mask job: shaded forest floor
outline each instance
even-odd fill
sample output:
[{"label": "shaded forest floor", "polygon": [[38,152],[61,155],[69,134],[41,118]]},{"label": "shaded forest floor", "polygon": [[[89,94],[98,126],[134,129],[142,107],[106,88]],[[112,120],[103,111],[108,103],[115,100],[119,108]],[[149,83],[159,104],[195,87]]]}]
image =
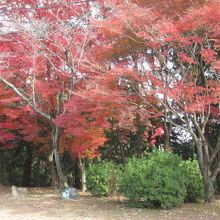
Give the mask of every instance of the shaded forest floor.
[{"label": "shaded forest floor", "polygon": [[152,220],[156,219],[161,220],[186,220],[190,219],[205,220],[220,220],[220,200],[218,200],[214,203],[210,205],[200,204],[184,204],[182,207],[169,210],[142,209],[132,208],[128,207],[125,202],[119,202],[114,198],[102,198],[96,197],[86,194],[81,194],[80,200],[74,201],[66,201],[60,200],[55,192],[46,188],[39,188],[29,189],[29,195],[24,198],[13,198],[11,195],[11,188],[5,187],[0,187],[0,219],[3,220]]}]

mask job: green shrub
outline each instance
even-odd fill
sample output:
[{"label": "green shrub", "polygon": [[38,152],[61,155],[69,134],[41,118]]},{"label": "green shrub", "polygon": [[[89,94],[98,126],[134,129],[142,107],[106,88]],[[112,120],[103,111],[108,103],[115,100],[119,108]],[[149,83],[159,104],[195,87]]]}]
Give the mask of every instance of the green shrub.
[{"label": "green shrub", "polygon": [[131,200],[133,205],[140,207],[153,207],[170,208],[176,206],[178,206],[182,204],[186,195],[185,176],[181,174],[183,174],[183,170],[180,166],[181,158],[171,153],[157,151],[150,154],[147,158],[138,159],[132,158],[134,159],[129,160],[125,167],[124,171],[120,179],[119,186],[119,191],[125,196]]},{"label": "green shrub", "polygon": [[117,183],[118,175],[120,171],[118,167],[114,164],[112,162],[102,161],[101,162],[92,164],[89,165],[86,172],[86,176],[87,188],[92,194],[97,195],[102,195],[104,196],[112,194],[117,191]]},{"label": "green shrub", "polygon": [[181,166],[185,169],[186,179],[187,177],[186,186],[187,191],[186,200],[188,202],[197,202],[198,200],[203,198],[204,194],[204,189],[203,182],[201,174],[197,160],[189,160],[185,161],[182,161]]}]

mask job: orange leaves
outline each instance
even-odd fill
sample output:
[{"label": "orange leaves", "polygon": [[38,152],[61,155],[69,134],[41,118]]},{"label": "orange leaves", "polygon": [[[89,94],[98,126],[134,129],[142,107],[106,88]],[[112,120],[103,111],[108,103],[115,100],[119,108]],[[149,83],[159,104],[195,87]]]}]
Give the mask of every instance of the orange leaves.
[{"label": "orange leaves", "polygon": [[[158,93],[171,99],[176,105],[177,111],[199,113],[206,111],[208,105],[213,105],[217,104],[219,93],[219,84],[201,85],[202,74],[197,73],[193,75],[191,70],[193,66],[200,70],[201,57],[205,64],[212,65],[215,70],[220,71],[220,66],[216,52],[218,46],[220,10],[219,2],[215,1],[213,6],[209,0],[203,8],[196,8],[184,14],[189,6],[202,4],[202,0],[193,1],[173,0],[146,1],[138,0],[128,4],[124,1],[110,1],[111,10],[102,11],[105,17],[102,21],[91,21],[91,28],[87,28],[87,21],[78,20],[88,8],[88,3],[83,3],[75,6],[67,0],[54,2],[37,1],[16,1],[7,1],[14,10],[18,6],[23,9],[19,13],[11,12],[19,21],[25,17],[31,21],[24,29],[20,28],[17,34],[9,33],[4,39],[1,50],[5,53],[11,53],[4,61],[4,76],[10,76],[15,86],[27,96],[29,100],[41,110],[49,114],[63,130],[59,144],[59,153],[67,149],[77,154],[91,157],[97,154],[97,150],[106,140],[104,131],[109,127],[108,120],[113,120],[124,129],[136,130],[134,123],[137,111],[141,116],[141,120],[146,126],[150,126],[150,120],[153,116],[160,118],[163,111]],[[51,140],[45,137],[39,138],[35,137],[49,130],[49,125],[40,118],[33,120],[34,113],[25,108],[26,114],[17,127],[26,140],[40,144],[45,147]],[[0,99],[0,112],[9,103],[17,100],[5,94],[5,98]],[[162,134],[162,130],[156,130],[152,138]],[[183,82],[187,73],[191,72],[187,83]],[[175,68],[168,68],[168,62],[175,64]],[[40,3],[43,7],[37,9],[35,3]],[[8,130],[12,129],[9,124],[4,124]],[[141,62],[147,68],[140,68]],[[36,25],[31,26],[35,19]],[[151,52],[147,54],[148,47]],[[7,114],[12,114],[10,109]],[[170,55],[172,49],[174,54]],[[6,4],[4,0],[1,4]],[[29,9],[33,13],[28,13]]]},{"label": "orange leaves", "polygon": [[178,26],[179,31],[184,32],[189,32],[193,31],[199,33],[206,32],[206,35],[211,38],[218,39],[218,33],[220,29],[219,25],[220,17],[220,5],[218,0],[212,0],[208,1],[204,1],[203,7],[195,7],[193,8],[179,21]]},{"label": "orange leaves", "polygon": [[216,70],[219,75],[220,73],[220,61],[215,61],[212,66],[213,66],[214,70]]},{"label": "orange leaves", "polygon": [[[3,147],[9,142],[13,140],[16,137],[14,133],[13,134],[13,130],[15,130],[15,126],[13,122],[14,121],[9,120],[9,119],[6,121],[1,119],[0,126],[0,142],[2,146],[3,144]],[[2,117],[0,114],[0,118]]]},{"label": "orange leaves", "polygon": [[20,99],[16,97],[14,93],[6,88],[1,82],[0,84],[0,143],[2,146],[3,147],[12,147],[11,143],[16,137],[14,133],[16,129],[15,121],[19,115],[15,108],[17,104]]},{"label": "orange leaves", "polygon": [[42,55],[37,55],[39,56],[36,56],[34,61],[35,63],[35,73],[39,73],[39,75],[44,73],[46,72],[48,67],[47,68],[47,63],[45,59]]},{"label": "orange leaves", "polygon": [[156,138],[164,135],[164,129],[161,127],[159,127],[155,129],[153,134],[150,139],[150,145],[154,145],[156,142]]},{"label": "orange leaves", "polygon": [[205,49],[203,48],[200,53],[202,58],[203,58],[206,63],[209,64],[215,62],[217,58],[217,52],[216,52],[212,49]]},{"label": "orange leaves", "polygon": [[111,18],[113,19],[107,19],[104,24],[102,21],[98,21],[94,20],[93,23],[93,24],[103,35],[109,39],[111,39],[117,36],[118,34],[123,32],[123,25],[120,20],[119,18],[115,17]]},{"label": "orange leaves", "polygon": [[[41,146],[45,149],[51,142],[51,125],[61,113],[64,113],[62,119],[58,120],[66,132],[60,137],[59,148],[59,153],[63,152],[66,147],[69,151],[71,147],[66,145],[66,139],[65,135],[69,135],[84,142],[82,149],[78,149],[79,152],[91,148],[95,148],[104,142],[105,140],[103,127],[100,131],[100,126],[107,127],[105,120],[106,113],[100,106],[82,99],[77,98],[70,100],[72,92],[79,89],[78,82],[83,81],[84,75],[78,72],[77,68],[84,54],[84,51],[90,39],[87,16],[84,16],[89,12],[89,5],[87,1],[78,2],[65,0],[61,1],[31,0],[23,0],[17,1],[12,0],[8,1],[1,1],[0,6],[3,10],[1,30],[8,32],[1,35],[1,50],[5,56],[0,65],[5,68],[0,74],[5,77],[15,87],[17,92],[24,100],[20,103],[23,107],[26,102],[31,106],[33,111],[28,108],[16,108],[21,117],[16,117],[16,131],[23,140],[28,141]],[[3,101],[0,94],[0,111],[4,108],[1,106],[14,101],[13,98],[6,96]],[[64,111],[64,104],[70,101],[69,105]],[[9,130],[9,124],[4,124],[3,126]],[[10,111],[5,111],[6,115],[12,114]],[[46,118],[42,118],[36,113],[39,113]],[[9,24],[11,26],[8,30],[6,27]],[[99,110],[102,114],[95,114]]]},{"label": "orange leaves", "polygon": [[215,98],[214,99],[216,98],[218,101],[219,103],[220,99],[220,82],[218,81],[210,80],[208,83],[210,94],[211,98]]},{"label": "orange leaves", "polygon": [[181,0],[156,0],[158,1],[152,0],[134,0],[132,1],[142,6],[152,8],[150,7],[154,7],[163,14],[167,16],[168,17],[175,17],[176,19],[180,18],[180,15],[184,14],[191,6],[196,5],[200,5],[206,1],[202,0],[187,0],[189,1]]},{"label": "orange leaves", "polygon": [[175,84],[174,88],[170,89],[167,97],[175,101],[180,108],[179,110],[180,112],[195,113],[203,113],[207,111],[209,106],[217,104],[219,100],[220,91],[219,87],[220,85],[218,82],[214,82],[210,81],[209,83],[209,87],[208,88],[202,87],[204,86],[199,86],[194,83],[187,82],[185,83],[182,82]]},{"label": "orange leaves", "polygon": [[65,137],[65,141],[63,143],[63,138],[59,146],[59,150],[61,154],[62,153],[64,149],[72,152],[75,156],[79,155],[82,157],[88,156],[90,157],[94,157],[93,153],[97,153],[99,147],[103,146],[106,140],[105,134],[103,129],[104,128],[91,126],[88,123],[88,127],[83,129],[84,128],[80,128],[81,132],[77,133],[75,128],[72,133],[70,131],[70,134]]},{"label": "orange leaves", "polygon": [[5,148],[13,147],[13,145],[9,143],[8,142],[12,140],[16,137],[13,133],[3,132],[5,131],[0,131],[0,142],[3,146]]},{"label": "orange leaves", "polygon": [[107,122],[105,117],[106,117],[105,107],[101,105],[100,100],[94,100],[93,93],[86,93],[88,96],[84,96],[76,94],[73,95],[70,101],[65,107],[65,114],[59,116],[56,121],[59,126],[63,128],[65,136],[66,136],[65,141],[65,149],[72,151],[74,155],[87,156],[87,152],[91,158],[92,152],[96,152],[99,147],[103,145],[106,140],[104,130],[108,127]]},{"label": "orange leaves", "polygon": [[179,52],[178,54],[180,58],[182,61],[183,62],[191,64],[195,64],[196,63],[193,59],[193,58],[189,56],[182,52]]}]

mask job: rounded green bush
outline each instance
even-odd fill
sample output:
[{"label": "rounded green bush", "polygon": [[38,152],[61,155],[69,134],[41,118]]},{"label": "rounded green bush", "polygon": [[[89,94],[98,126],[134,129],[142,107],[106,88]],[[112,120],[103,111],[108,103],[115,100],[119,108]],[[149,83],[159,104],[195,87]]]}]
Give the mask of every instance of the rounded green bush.
[{"label": "rounded green bush", "polygon": [[92,194],[105,196],[113,193],[116,192],[117,188],[117,184],[118,174],[120,171],[119,167],[118,167],[114,164],[111,162],[104,161],[100,161],[100,162],[92,164],[89,164],[89,165],[86,171],[86,178],[87,188]]},{"label": "rounded green bush", "polygon": [[201,174],[199,167],[198,161],[196,160],[186,160],[188,161],[183,161],[182,160],[181,165],[185,170],[185,174],[187,179],[186,184],[187,193],[186,197],[186,201],[189,202],[196,202],[204,197],[204,189],[203,182]]},{"label": "rounded green bush", "polygon": [[169,208],[181,205],[184,201],[186,194],[185,175],[183,175],[183,170],[180,166],[181,160],[178,156],[171,153],[155,151],[146,158],[138,159],[134,158],[128,161],[126,165],[123,173],[120,179],[119,186],[119,191],[125,196],[131,200],[133,205],[140,207],[154,207]]}]

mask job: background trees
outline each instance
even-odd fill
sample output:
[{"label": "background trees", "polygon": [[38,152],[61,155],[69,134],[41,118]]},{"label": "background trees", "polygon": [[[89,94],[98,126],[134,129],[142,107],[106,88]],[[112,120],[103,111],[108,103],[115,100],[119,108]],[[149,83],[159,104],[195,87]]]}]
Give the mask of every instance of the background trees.
[{"label": "background trees", "polygon": [[[128,157],[135,155],[139,158],[155,147],[169,151],[176,145],[183,145],[182,137],[186,137],[185,143],[194,143],[205,188],[206,202],[212,201],[214,196],[214,183],[220,170],[219,152],[220,148],[220,135],[217,129],[219,122],[219,41],[218,37],[220,32],[219,21],[220,1],[160,1],[155,6],[155,1],[117,1],[92,3],[88,1],[51,1],[1,1],[2,20],[1,35],[1,69],[0,78],[4,99],[0,108],[2,120],[1,126],[4,127],[0,141],[6,143],[20,135],[22,140],[41,146],[42,152],[50,158],[51,172],[53,174],[53,157],[55,161],[60,187],[65,187],[66,179],[63,173],[60,157],[67,150],[75,159],[83,177],[84,157],[91,158],[100,156],[99,148],[105,144],[109,148],[102,150],[105,158],[113,159],[125,165]],[[10,113],[15,107],[17,116],[13,118]],[[26,162],[31,164],[32,152]],[[7,103],[16,102],[12,109]],[[13,91],[20,99],[15,98]]]},{"label": "background trees", "polygon": [[[24,105],[26,105],[39,115],[34,117],[40,117],[47,131],[49,130],[51,137],[48,141],[48,146],[53,152],[60,184],[61,188],[65,185],[65,180],[60,163],[59,154],[63,152],[64,147],[61,143],[65,136],[61,128],[57,126],[56,119],[60,114],[66,111],[64,106],[71,98],[77,84],[84,79],[84,75],[77,70],[88,40],[89,26],[88,27],[89,17],[89,4],[85,1],[80,2],[58,1],[53,1],[49,3],[46,1],[3,1],[1,4],[2,22],[1,35],[1,51],[2,55],[0,80],[20,97]],[[82,151],[79,147],[75,152],[77,154]]]},{"label": "background trees", "polygon": [[[129,3],[130,4],[122,3],[117,6],[110,4],[111,9],[106,15],[106,20],[96,23],[98,37],[102,32],[102,38],[96,48],[92,48],[92,54],[96,53],[100,56],[100,50],[104,51],[104,56],[100,57],[96,71],[100,73],[100,69],[106,72],[106,65],[109,66],[111,62],[115,64],[108,71],[109,75],[116,75],[118,80],[125,82],[120,84],[124,92],[126,89],[128,98],[132,93],[142,98],[142,102],[140,103],[133,99],[134,104],[145,110],[145,115],[149,112],[153,113],[154,117],[160,117],[165,129],[165,139],[164,147],[168,148],[169,144],[166,140],[166,137],[169,141],[171,125],[175,127],[180,127],[185,130],[185,134],[189,133],[195,144],[201,172],[203,177],[206,197],[206,201],[212,201],[214,193],[214,182],[220,169],[219,164],[216,160],[219,150],[219,146],[218,135],[215,143],[211,144],[205,135],[209,124],[218,124],[219,86],[218,36],[219,32],[219,2],[207,2],[204,6],[198,8],[194,5],[190,11],[180,19],[170,16],[167,19],[167,14],[147,7],[140,7],[135,4]],[[91,63],[98,62],[91,57]],[[115,23],[111,29],[108,24]],[[177,118],[179,120],[178,124],[174,123]]]}]

